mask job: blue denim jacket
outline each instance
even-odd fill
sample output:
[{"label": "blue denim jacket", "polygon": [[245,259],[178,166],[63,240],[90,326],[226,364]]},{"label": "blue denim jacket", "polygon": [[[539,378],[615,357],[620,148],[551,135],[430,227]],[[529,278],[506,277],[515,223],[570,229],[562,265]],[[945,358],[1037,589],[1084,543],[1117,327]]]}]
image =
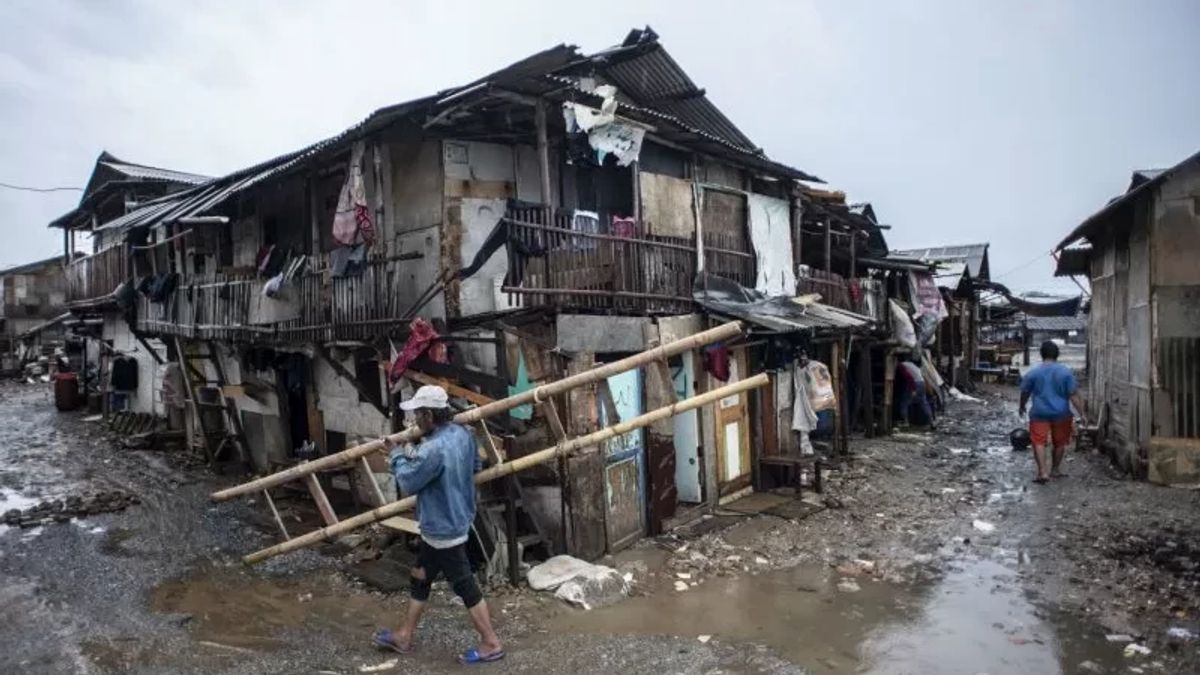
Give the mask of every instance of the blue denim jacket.
[{"label": "blue denim jacket", "polygon": [[474,519],[476,491],[473,474],[480,469],[476,440],[469,430],[455,423],[447,423],[435,428],[413,451],[395,447],[389,455],[389,462],[399,490],[405,495],[417,494],[419,528],[423,535],[439,539],[449,539],[466,536]]}]

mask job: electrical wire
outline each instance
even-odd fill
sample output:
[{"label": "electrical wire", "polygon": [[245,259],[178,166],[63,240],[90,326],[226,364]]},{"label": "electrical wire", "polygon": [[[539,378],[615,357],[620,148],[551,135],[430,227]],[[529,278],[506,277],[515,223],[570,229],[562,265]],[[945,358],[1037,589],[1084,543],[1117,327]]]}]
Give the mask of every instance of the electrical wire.
[{"label": "electrical wire", "polygon": [[0,187],[20,191],[24,191],[42,193],[47,193],[63,191],[82,191],[83,188],[75,187],[54,187],[44,188],[24,186],[17,185],[0,182]]},{"label": "electrical wire", "polygon": [[1043,252],[1026,262],[998,275],[993,276],[994,279],[1000,279],[1005,277],[1012,273],[1026,268],[1039,261],[1044,257],[1048,256],[1053,257],[1052,252]]}]

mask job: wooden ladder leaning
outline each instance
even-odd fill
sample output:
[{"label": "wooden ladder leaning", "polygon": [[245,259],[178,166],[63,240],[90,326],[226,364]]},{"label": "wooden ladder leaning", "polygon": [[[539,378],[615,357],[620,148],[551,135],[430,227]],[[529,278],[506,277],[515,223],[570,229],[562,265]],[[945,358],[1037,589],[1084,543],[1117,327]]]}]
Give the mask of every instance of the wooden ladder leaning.
[{"label": "wooden ladder leaning", "polygon": [[[204,347],[208,351],[198,353],[190,351],[181,338],[175,337],[175,345],[186,395],[186,402],[198,430],[206,460],[211,464],[220,461],[228,450],[233,450],[241,463],[247,462],[249,448],[235,402],[226,393],[227,379],[224,367],[212,341],[204,341]],[[218,390],[218,400],[213,402],[202,400],[200,393],[202,389],[214,387]],[[209,415],[203,413],[210,408],[220,410],[221,422],[219,426],[213,424]],[[216,379],[210,380],[204,365],[206,361],[212,364]]]}]

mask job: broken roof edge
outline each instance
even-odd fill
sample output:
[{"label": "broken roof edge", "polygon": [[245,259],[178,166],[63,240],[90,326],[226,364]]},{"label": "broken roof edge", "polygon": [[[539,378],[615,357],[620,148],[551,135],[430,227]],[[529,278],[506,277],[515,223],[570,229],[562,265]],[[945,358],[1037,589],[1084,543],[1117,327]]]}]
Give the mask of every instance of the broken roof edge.
[{"label": "broken roof edge", "polygon": [[1101,208],[1086,218],[1055,246],[1055,251],[1061,251],[1094,233],[1099,225],[1118,210],[1147,194],[1193,163],[1200,163],[1200,150],[1170,168],[1158,171],[1156,175],[1145,180],[1123,194],[1111,200]]}]

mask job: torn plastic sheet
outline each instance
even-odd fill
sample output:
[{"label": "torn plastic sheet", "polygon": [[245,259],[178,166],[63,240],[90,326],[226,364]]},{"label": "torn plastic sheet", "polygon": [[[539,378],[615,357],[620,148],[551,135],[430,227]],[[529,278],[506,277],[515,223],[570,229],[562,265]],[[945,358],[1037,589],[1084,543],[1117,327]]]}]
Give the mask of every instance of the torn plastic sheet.
[{"label": "torn plastic sheet", "polygon": [[609,153],[616,157],[619,166],[628,166],[638,158],[646,129],[618,122],[614,122],[603,126],[595,128],[589,132],[589,143],[597,152],[600,164]]},{"label": "torn plastic sheet", "polygon": [[617,105],[614,97],[607,97],[599,110],[581,104],[568,102],[563,105],[564,122],[568,133],[587,132],[589,145],[597,153],[596,162],[602,165],[607,155],[611,154],[615,156],[620,166],[627,166],[638,159],[645,132],[644,128],[616,120],[615,113]]}]

